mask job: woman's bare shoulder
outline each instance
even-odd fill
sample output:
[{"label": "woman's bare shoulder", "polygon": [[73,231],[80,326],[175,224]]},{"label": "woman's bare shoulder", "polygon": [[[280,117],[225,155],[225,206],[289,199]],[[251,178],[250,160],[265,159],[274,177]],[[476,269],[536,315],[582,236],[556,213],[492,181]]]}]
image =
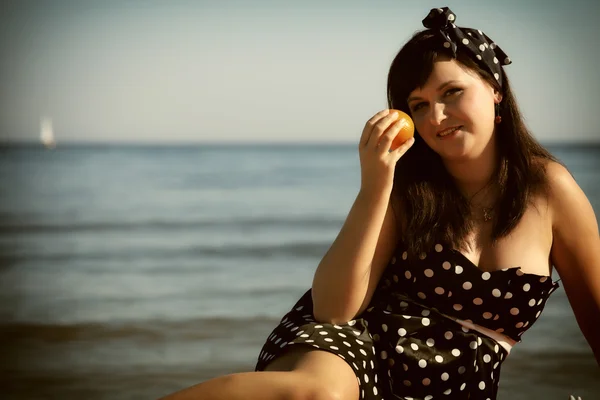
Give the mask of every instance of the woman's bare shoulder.
[{"label": "woman's bare shoulder", "polygon": [[575,179],[566,166],[558,162],[550,160],[546,160],[543,165],[548,189],[548,195],[550,202],[559,205],[565,200],[565,195],[579,195],[583,194]]},{"label": "woman's bare shoulder", "polygon": [[543,160],[537,161],[543,166],[547,176],[550,180],[563,179],[568,176],[568,177],[572,177],[571,173],[568,170],[562,163],[553,160],[549,160],[545,159],[547,160]]},{"label": "woman's bare shoulder", "polygon": [[544,194],[549,203],[555,202],[556,198],[564,194],[565,191],[569,192],[581,190],[570,172],[565,165],[553,160],[539,158],[534,160],[533,167],[542,169],[544,177]]},{"label": "woman's bare shoulder", "polygon": [[563,234],[567,232],[571,235],[578,235],[584,233],[591,233],[597,237],[596,215],[588,198],[573,176],[565,166],[558,162],[550,161],[545,164],[545,169],[548,191],[547,189],[548,201],[552,217],[552,222],[553,230],[557,233],[562,232]]}]

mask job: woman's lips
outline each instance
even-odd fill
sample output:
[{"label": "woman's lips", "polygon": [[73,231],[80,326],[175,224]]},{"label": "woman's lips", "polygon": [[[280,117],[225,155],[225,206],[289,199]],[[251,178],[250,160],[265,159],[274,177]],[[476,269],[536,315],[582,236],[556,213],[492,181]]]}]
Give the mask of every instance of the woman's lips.
[{"label": "woman's lips", "polygon": [[461,130],[462,126],[459,126],[448,129],[447,129],[437,134],[437,137],[441,139],[443,139],[454,136],[458,132]]}]

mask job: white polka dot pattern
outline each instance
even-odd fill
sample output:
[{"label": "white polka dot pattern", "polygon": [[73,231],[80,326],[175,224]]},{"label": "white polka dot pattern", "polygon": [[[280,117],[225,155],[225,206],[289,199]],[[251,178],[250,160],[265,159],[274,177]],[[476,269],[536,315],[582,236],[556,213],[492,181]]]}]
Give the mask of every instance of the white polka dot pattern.
[{"label": "white polka dot pattern", "polygon": [[311,292],[307,291],[269,336],[259,354],[256,371],[264,370],[270,362],[291,347],[300,345],[335,354],[346,362],[355,374],[360,388],[359,399],[380,400],[384,398],[427,399],[471,396],[472,398],[495,399],[498,386],[499,369],[507,354],[493,339],[461,326],[443,314],[469,321],[506,334],[519,342],[523,332],[530,327],[540,315],[548,297],[559,285],[548,278],[525,273],[518,268],[507,268],[493,272],[481,271],[459,252],[438,243],[431,252],[414,256],[405,251],[397,252],[384,272],[371,302],[364,313],[345,324],[317,323],[310,311],[313,307]]},{"label": "white polka dot pattern", "polygon": [[436,33],[441,42],[443,47],[451,51],[453,57],[456,57],[458,51],[464,51],[476,59],[480,65],[493,75],[500,85],[503,85],[501,70],[501,65],[508,65],[512,63],[511,59],[507,56],[503,50],[486,35],[482,31],[469,28],[459,27],[455,24],[456,16],[448,7],[431,9],[430,13],[427,16],[422,22],[425,27]]},{"label": "white polka dot pattern", "polygon": [[[547,277],[523,272],[519,266],[492,271],[482,271],[458,251],[445,248],[442,244],[437,244],[424,261],[417,257],[410,257],[405,250],[406,258],[392,269],[394,274],[403,274],[411,270],[412,285],[407,285],[403,282],[384,284],[385,288],[393,292],[399,292],[425,306],[436,309],[445,314],[464,320],[470,320],[474,323],[503,333],[518,341],[525,330],[531,327],[545,305],[545,301],[551,292],[559,286]],[[391,271],[386,270],[384,277]]]}]

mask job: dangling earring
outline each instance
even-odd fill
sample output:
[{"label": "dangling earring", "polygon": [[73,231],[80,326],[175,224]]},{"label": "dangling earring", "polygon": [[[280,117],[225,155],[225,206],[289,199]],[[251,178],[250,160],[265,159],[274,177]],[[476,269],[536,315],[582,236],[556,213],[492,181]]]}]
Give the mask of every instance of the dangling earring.
[{"label": "dangling earring", "polygon": [[494,120],[496,124],[497,124],[501,123],[502,119],[501,115],[500,114],[500,105],[501,104],[497,103],[495,105],[495,120]]}]

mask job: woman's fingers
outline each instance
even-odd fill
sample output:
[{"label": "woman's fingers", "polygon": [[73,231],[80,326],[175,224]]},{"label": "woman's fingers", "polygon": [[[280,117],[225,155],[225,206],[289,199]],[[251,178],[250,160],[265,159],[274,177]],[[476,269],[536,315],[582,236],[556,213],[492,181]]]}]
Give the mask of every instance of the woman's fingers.
[{"label": "woman's fingers", "polygon": [[401,118],[396,120],[392,122],[385,132],[381,135],[378,141],[378,145],[379,149],[383,152],[389,152],[391,146],[393,141],[405,125],[407,120]]},{"label": "woman's fingers", "polygon": [[396,161],[400,159],[408,150],[413,145],[415,141],[415,137],[411,137],[406,141],[399,146],[399,147],[392,151],[390,151],[390,155],[392,155],[396,160]]},{"label": "woman's fingers", "polygon": [[397,117],[397,113],[393,112],[390,113],[391,110],[387,109],[381,111],[373,116],[366,124],[362,133],[360,142],[362,146],[368,146],[376,147],[379,141],[379,138]]},{"label": "woman's fingers", "polygon": [[366,146],[373,127],[376,123],[384,117],[389,114],[390,109],[384,109],[377,113],[367,121],[365,125],[359,142],[361,146]]}]

